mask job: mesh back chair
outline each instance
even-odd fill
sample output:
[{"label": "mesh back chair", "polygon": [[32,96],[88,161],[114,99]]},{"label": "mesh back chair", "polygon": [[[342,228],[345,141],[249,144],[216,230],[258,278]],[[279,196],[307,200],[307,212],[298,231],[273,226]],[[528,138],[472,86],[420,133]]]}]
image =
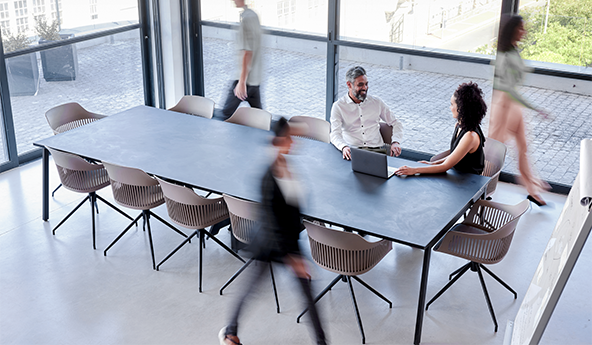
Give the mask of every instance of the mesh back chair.
[{"label": "mesh back chair", "polygon": [[59,134],[103,118],[107,116],[89,112],[77,103],[67,103],[52,108],[45,113],[46,118],[55,135]]},{"label": "mesh back chair", "polygon": [[492,177],[487,187],[486,194],[487,199],[491,200],[491,195],[495,192],[499,177],[505,161],[506,151],[507,150],[506,145],[496,140],[489,138],[487,138],[484,145],[485,166],[482,176]]},{"label": "mesh back chair", "polygon": [[312,117],[308,116],[294,116],[289,119],[290,122],[303,123],[308,124],[308,130],[306,134],[301,137],[303,137],[327,143],[331,142],[330,141],[330,124],[327,120]]},{"label": "mesh back chair", "polygon": [[392,126],[391,126],[384,122],[380,122],[380,132],[384,143],[389,145],[392,144],[392,130],[393,130]]},{"label": "mesh back chair", "polygon": [[[362,343],[365,344],[365,336],[352,284],[352,278],[382,299],[388,303],[391,309],[393,304],[380,293],[363,281],[357,276],[369,271],[385,257],[392,248],[392,243],[384,239],[377,242],[370,242],[357,234],[328,228],[305,220],[304,224],[307,230],[310,244],[312,258],[318,265],[327,270],[339,274],[315,299],[314,303],[320,300],[335,284],[341,280],[347,281],[352,299],[358,324],[362,337]],[[297,318],[297,322],[309,310],[305,309]]]},{"label": "mesh back chair", "polygon": [[131,217],[100,196],[96,192],[110,184],[108,175],[103,165],[90,163],[82,158],[78,156],[53,149],[47,147],[53,158],[61,181],[64,188],[76,192],[89,194],[51,231],[54,235],[57,229],[88,200],[90,200],[92,223],[93,249],[96,249],[95,222],[95,207],[97,199],[102,201],[109,206],[129,219],[133,220]]},{"label": "mesh back chair", "polygon": [[271,124],[271,114],[264,110],[256,108],[246,107],[238,107],[231,117],[224,121],[237,124],[238,124],[261,129],[266,130],[270,130]]},{"label": "mesh back chair", "polygon": [[103,162],[104,165],[108,172],[115,201],[120,205],[125,207],[142,211],[112,242],[104,251],[105,257],[109,249],[141,218],[143,218],[143,226],[145,230],[147,224],[153,269],[156,269],[153,244],[150,225],[150,217],[153,216],[158,220],[169,227],[185,238],[189,237],[150,210],[165,203],[164,198],[159,182],[141,170],[133,168],[120,166],[110,163]]},{"label": "mesh back chair", "polygon": [[208,98],[194,95],[184,95],[180,100],[175,106],[169,109],[171,111],[194,115],[211,119],[213,115],[215,103],[214,101]]},{"label": "mesh back chair", "polygon": [[[66,103],[52,108],[45,113],[45,116],[54,134],[59,134],[103,118],[106,116],[89,112],[77,103]],[[63,184],[57,186],[52,193],[52,198],[55,193]]]},{"label": "mesh back chair", "polygon": [[191,238],[195,236],[199,238],[199,292],[202,292],[202,250],[204,242],[204,234],[208,236],[227,251],[244,263],[244,260],[208,231],[205,228],[226,220],[229,216],[223,197],[208,199],[196,194],[192,189],[165,181],[157,177],[157,179],[162,189],[167,209],[169,216],[173,222],[183,227],[196,230],[178,246],[157,265],[157,269],[183,246],[190,242]]},{"label": "mesh back chair", "polygon": [[[504,144],[496,140],[487,137],[484,146],[485,166],[481,175],[483,176],[492,177],[487,187],[486,194],[487,200],[491,200],[491,195],[495,192],[500,173],[505,161],[505,157],[507,148]],[[432,162],[444,158],[450,154],[450,150],[447,150],[431,157],[430,161]]]},{"label": "mesh back chair", "polygon": [[471,261],[450,274],[449,281],[426,305],[426,309],[466,272],[470,269],[478,274],[488,307],[495,326],[495,332],[497,332],[498,326],[495,315],[483,277],[482,270],[486,272],[511,292],[517,297],[517,293],[508,285],[487,268],[483,264],[494,264],[500,262],[508,252],[519,219],[529,206],[529,201],[525,200],[516,205],[506,205],[483,200],[479,200],[472,208],[467,217],[463,222],[454,226],[436,246],[434,250],[469,260]]},{"label": "mesh back chair", "polygon": [[[252,241],[257,229],[257,220],[259,216],[259,204],[252,202],[240,199],[224,194],[223,197],[228,208],[231,224],[232,235],[241,243],[248,244]],[[254,258],[250,258],[220,289],[220,295],[223,295],[223,290],[239,276],[254,260]],[[273,289],[275,297],[277,314],[280,310],[280,309],[276,286],[271,262],[269,262],[270,271]]]}]

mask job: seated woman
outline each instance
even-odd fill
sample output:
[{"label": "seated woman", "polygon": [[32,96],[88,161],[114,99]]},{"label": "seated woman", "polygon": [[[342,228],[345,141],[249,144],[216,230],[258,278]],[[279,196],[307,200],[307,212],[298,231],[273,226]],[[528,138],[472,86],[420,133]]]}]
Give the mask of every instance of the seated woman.
[{"label": "seated woman", "polygon": [[395,173],[400,176],[405,175],[440,173],[452,168],[460,172],[477,174],[481,174],[484,168],[485,162],[483,149],[485,138],[480,127],[480,123],[486,113],[487,107],[482,98],[483,91],[474,83],[470,82],[461,84],[454,93],[451,99],[451,110],[453,117],[458,120],[452,137],[449,155],[441,159],[432,162],[420,161],[431,166],[415,167],[402,166]]}]

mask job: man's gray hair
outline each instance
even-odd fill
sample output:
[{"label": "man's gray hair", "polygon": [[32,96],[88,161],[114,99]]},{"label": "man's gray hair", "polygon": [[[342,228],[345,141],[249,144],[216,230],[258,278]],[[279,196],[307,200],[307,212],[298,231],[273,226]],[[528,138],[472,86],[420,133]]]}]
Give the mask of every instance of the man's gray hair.
[{"label": "man's gray hair", "polygon": [[355,66],[351,68],[346,72],[346,81],[347,81],[353,84],[356,78],[360,77],[361,76],[366,75],[366,72],[364,68],[360,66]]}]

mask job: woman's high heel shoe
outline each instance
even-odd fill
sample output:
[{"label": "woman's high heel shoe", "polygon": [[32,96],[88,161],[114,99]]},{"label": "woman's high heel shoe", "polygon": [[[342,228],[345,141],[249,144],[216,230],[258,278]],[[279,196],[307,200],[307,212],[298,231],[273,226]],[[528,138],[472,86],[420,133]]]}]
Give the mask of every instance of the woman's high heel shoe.
[{"label": "woman's high heel shoe", "polygon": [[536,198],[533,196],[528,194],[527,199],[535,204],[540,207],[547,205],[547,203],[539,197],[540,198]]}]

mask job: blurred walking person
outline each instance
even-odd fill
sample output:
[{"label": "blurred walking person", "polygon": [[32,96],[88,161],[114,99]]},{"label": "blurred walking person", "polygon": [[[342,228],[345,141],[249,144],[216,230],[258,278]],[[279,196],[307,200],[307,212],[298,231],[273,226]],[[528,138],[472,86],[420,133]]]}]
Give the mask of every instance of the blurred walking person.
[{"label": "blurred walking person", "polygon": [[233,81],[226,99],[222,112],[228,119],[239,106],[242,101],[247,101],[251,107],[261,109],[260,85],[262,76],[261,35],[261,28],[258,15],[251,9],[248,8],[244,0],[234,0],[236,7],[244,9],[240,16],[240,22],[238,32],[236,37],[235,46],[237,57],[237,79]]},{"label": "blurred walking person", "polygon": [[[306,134],[302,124],[290,124],[283,116],[274,127],[275,136],[272,141],[274,149],[274,160],[263,176],[261,188],[262,196],[262,213],[260,217],[260,228],[248,248],[253,254],[255,259],[265,263],[272,261],[283,263],[291,268],[297,279],[310,314],[315,336],[316,344],[326,344],[325,335],[312,297],[310,285],[310,276],[307,272],[306,264],[299,247],[298,241],[300,233],[303,229],[300,212],[300,205],[303,201],[302,190],[296,177],[291,170],[285,156],[289,154],[292,146],[292,135],[299,135]],[[266,271],[266,265],[260,263],[251,270],[249,280],[233,311],[228,325],[220,330],[219,335],[220,345],[233,345],[240,344],[238,336],[238,319],[242,308],[247,298],[259,282]]]},{"label": "blurred walking person", "polygon": [[502,19],[495,70],[492,105],[489,127],[489,137],[504,143],[513,137],[515,139],[518,152],[518,166],[520,173],[520,183],[524,185],[528,193],[528,199],[539,206],[547,205],[540,193],[544,190],[551,189],[549,185],[537,177],[529,161],[522,107],[526,107],[536,111],[546,118],[546,113],[530,104],[517,90],[518,86],[522,83],[525,74],[528,70],[521,58],[516,46],[526,33],[523,18],[518,15],[509,15]]}]

